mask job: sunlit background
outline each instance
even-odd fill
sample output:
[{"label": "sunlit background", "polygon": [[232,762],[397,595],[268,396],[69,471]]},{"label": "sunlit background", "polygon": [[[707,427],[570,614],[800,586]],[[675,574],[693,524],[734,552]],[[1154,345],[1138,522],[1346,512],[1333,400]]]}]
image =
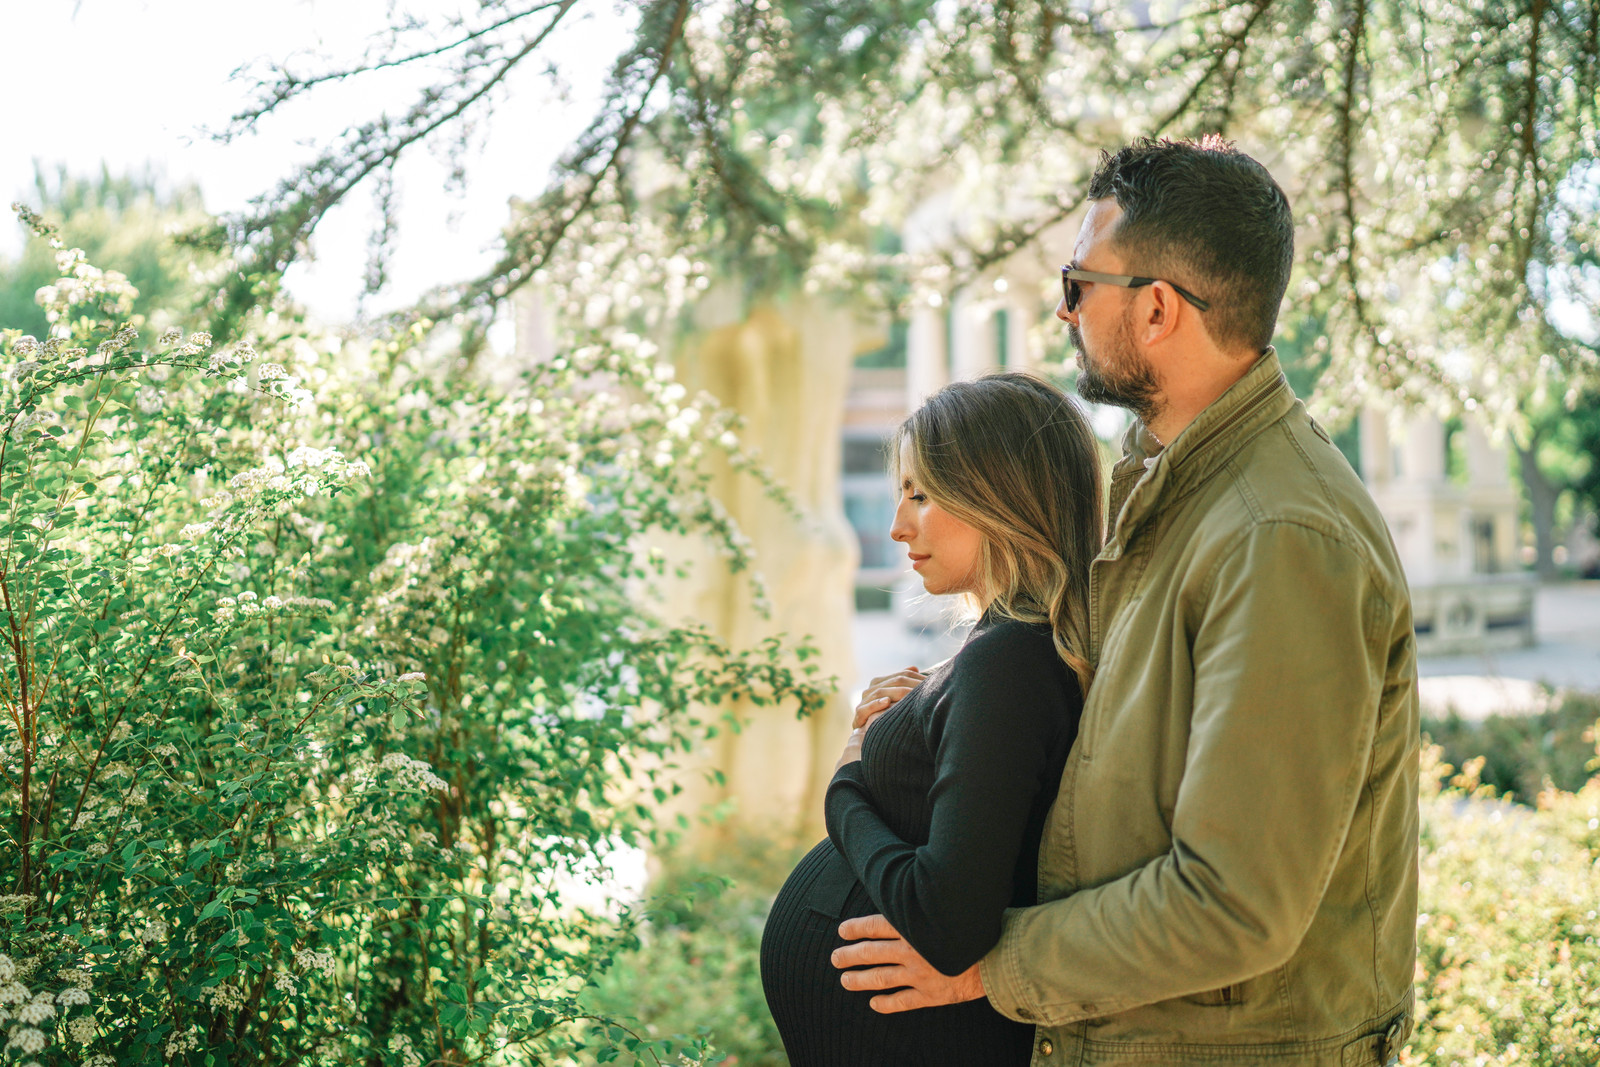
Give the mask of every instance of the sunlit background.
[{"label": "sunlit background", "polygon": [[[1429,734],[1466,775],[1429,810],[1436,844],[1420,981],[1433,1011],[1412,1062],[1593,1064],[1560,1041],[1599,1038],[1593,868],[1579,862],[1598,855],[1593,721],[1600,714],[1600,269],[1591,246],[1600,190],[1595,166],[1595,54],[1578,37],[1542,68],[1499,56],[1451,67],[1423,88],[1405,82],[1407,18],[1372,25],[1362,79],[1339,80],[1353,16],[1342,4],[1294,24],[1268,5],[1220,5],[1193,39],[1179,36],[1200,6],[1162,3],[1063,4],[1050,49],[992,29],[1012,4],[929,4],[897,66],[872,67],[880,38],[863,26],[835,34],[822,77],[860,94],[835,98],[774,74],[771,41],[729,42],[739,13],[806,7],[764,0],[699,4],[694,76],[734,86],[726,100],[707,88],[701,115],[658,86],[641,100],[606,94],[617,57],[634,44],[643,4],[580,1],[524,68],[491,94],[492,108],[409,149],[395,167],[388,205],[380,183],[365,179],[317,223],[281,280],[288,306],[305,309],[310,350],[380,366],[384,345],[414,326],[418,306],[444,322],[415,350],[400,345],[390,372],[399,395],[366,416],[399,424],[449,400],[402,390],[458,371],[473,389],[516,396],[518,374],[557,364],[565,372],[576,348],[627,352],[651,364],[669,435],[694,442],[711,418],[692,398],[746,421],[731,462],[712,439],[675,454],[664,446],[658,462],[706,465],[721,510],[748,536],[763,593],[695,535],[651,535],[637,549],[690,575],[638,596],[651,611],[696,623],[736,649],[809,638],[821,675],[839,683],[810,719],[739,698],[675,771],[682,795],[640,793],[649,818],[682,833],[675,849],[618,834],[576,856],[555,877],[548,910],[626,932],[602,952],[615,966],[561,977],[548,1009],[580,1031],[587,1011],[690,1050],[697,1028],[717,1051],[705,1063],[784,1063],[754,976],[763,909],[799,848],[820,833],[819,799],[867,679],[914,662],[927,667],[959,647],[964,623],[921,592],[888,532],[895,494],[884,473],[884,440],[927,393],[949,380],[1026,367],[1070,386],[1075,375],[1062,327],[1051,316],[1096,149],[1160,126],[1168,133],[1223,128],[1276,172],[1295,196],[1303,262],[1279,323],[1291,383],[1332,431],[1388,519],[1413,586]],[[332,80],[256,121],[234,126],[274,68],[307,74],[385,57],[383,26],[509,7],[428,0],[299,0],[246,6],[196,0],[66,0],[0,8],[0,193],[49,216],[66,181],[128,180],[160,202],[199,192],[187,218],[247,216],[348,130],[385,112],[398,118],[438,75],[426,62]],[[1428,2],[1427,9],[1455,37],[1488,49],[1532,17],[1577,27],[1589,4],[1492,6]],[[594,203],[579,198],[594,162],[557,166],[588,130],[615,139],[627,104],[652,128],[645,145],[622,153],[627,180],[600,183]],[[1505,162],[1523,141],[1517,86],[1540,84],[1533,143],[1556,163]],[[1192,86],[1134,76],[1138,63],[1166,46],[1173,71],[1216,64]],[[1091,411],[1109,462],[1128,417],[1109,407]],[[25,230],[0,224],[0,275],[24,256]],[[371,284],[373,235],[392,216],[382,284]],[[518,1060],[516,1040],[497,1031],[479,1047],[496,1063]],[[1542,920],[1518,910],[1517,894],[1554,884]],[[1358,139],[1339,141],[1336,114],[1318,103],[1343,97]],[[503,234],[523,224],[522,263],[506,268]],[[570,207],[573,229],[543,246],[544,231]],[[1493,939],[1507,915],[1524,925],[1512,946]],[[642,900],[655,909],[641,927],[620,918]],[[500,919],[499,897],[464,907]],[[409,1044],[383,1047],[406,1067]]]}]

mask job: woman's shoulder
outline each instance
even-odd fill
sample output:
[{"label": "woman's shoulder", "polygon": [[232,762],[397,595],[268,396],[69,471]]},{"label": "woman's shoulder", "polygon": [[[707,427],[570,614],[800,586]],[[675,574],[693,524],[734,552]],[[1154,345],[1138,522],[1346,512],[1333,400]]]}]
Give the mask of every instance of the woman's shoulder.
[{"label": "woman's shoulder", "polygon": [[957,663],[967,660],[976,660],[999,655],[1019,655],[1031,658],[1047,653],[1051,658],[1056,656],[1051,628],[1046,624],[1027,622],[1009,618],[985,618],[980,620],[955,658]]},{"label": "woman's shoulder", "polygon": [[1077,693],[1076,679],[1056,650],[1052,632],[1048,625],[1005,618],[982,620],[950,664],[952,680],[985,683],[1044,685]]}]

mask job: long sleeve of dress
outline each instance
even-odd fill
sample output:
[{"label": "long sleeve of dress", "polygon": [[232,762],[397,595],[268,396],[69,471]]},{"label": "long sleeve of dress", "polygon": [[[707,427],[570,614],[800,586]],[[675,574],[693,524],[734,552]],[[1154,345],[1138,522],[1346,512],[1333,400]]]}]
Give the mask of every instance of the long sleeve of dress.
[{"label": "long sleeve of dress", "polygon": [[[1000,939],[1002,912],[1011,905],[1018,877],[1025,877],[1031,898],[1033,871],[1017,872],[1031,813],[1042,789],[1056,790],[1062,757],[1076,732],[1082,696],[1046,638],[1022,624],[1002,623],[970,640],[950,666],[951,676],[934,715],[927,719],[925,739],[936,769],[929,797],[932,813],[927,843],[915,845],[899,838],[874,805],[861,761],[840,768],[826,795],[826,819],[830,837],[888,920],[939,971],[954,976],[979,960]],[[896,745],[874,745],[870,730],[863,759],[894,759]],[[892,776],[895,768],[874,765],[874,770]]]}]

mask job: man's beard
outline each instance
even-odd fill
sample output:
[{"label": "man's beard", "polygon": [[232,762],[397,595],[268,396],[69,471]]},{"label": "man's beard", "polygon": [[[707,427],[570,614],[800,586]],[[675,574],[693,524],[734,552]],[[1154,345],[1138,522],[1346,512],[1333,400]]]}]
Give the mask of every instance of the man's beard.
[{"label": "man's beard", "polygon": [[1077,392],[1088,402],[1118,406],[1129,410],[1147,425],[1160,414],[1159,387],[1152,369],[1138,351],[1129,319],[1125,316],[1116,334],[1102,346],[1102,351],[1094,357],[1088,355],[1077,325],[1068,323],[1069,339],[1079,355],[1080,372],[1077,379]]}]

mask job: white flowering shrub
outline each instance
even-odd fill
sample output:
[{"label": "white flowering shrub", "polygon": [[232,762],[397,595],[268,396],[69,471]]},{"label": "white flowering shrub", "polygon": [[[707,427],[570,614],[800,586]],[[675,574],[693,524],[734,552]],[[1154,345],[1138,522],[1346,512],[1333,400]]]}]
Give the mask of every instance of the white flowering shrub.
[{"label": "white flowering shrub", "polygon": [[40,292],[57,336],[46,341],[0,333],[0,1030],[0,1061],[111,1065],[521,1063],[655,1053],[615,1020],[589,1018],[576,998],[630,931],[562,896],[614,848],[653,833],[650,806],[671,792],[671,760],[701,729],[691,710],[733,695],[812,708],[822,699],[803,649],[729,650],[703,631],[652,618],[641,592],[665,565],[647,547],[652,531],[706,532],[742,567],[745,546],[708,495],[703,455],[732,449],[728,420],[657,373],[649,347],[628,336],[599,339],[497,391],[421,369],[424,328],[393,342],[332,352],[276,315],[254,315],[252,341],[219,345],[200,333],[140,337],[125,281],[62,249],[63,282]]}]

